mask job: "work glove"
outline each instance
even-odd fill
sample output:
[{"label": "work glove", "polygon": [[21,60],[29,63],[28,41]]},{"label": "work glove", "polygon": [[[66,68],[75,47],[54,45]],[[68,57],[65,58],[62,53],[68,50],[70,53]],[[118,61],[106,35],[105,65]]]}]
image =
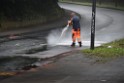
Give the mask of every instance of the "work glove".
[{"label": "work glove", "polygon": [[69,26],[73,24],[72,23],[71,20],[68,20],[68,24]]}]

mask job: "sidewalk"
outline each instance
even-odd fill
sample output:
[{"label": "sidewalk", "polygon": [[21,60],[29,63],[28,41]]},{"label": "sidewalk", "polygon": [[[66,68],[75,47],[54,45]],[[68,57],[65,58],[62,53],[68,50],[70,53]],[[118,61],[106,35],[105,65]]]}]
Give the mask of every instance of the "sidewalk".
[{"label": "sidewalk", "polygon": [[60,57],[55,58],[48,61],[51,61],[51,63],[47,64],[36,69],[33,69],[29,71],[19,75],[1,81],[0,83],[124,83],[124,79],[123,81],[124,75],[124,65],[121,63],[124,63],[124,58],[120,58],[105,62],[106,63],[98,62],[97,63],[98,59],[99,58],[89,57],[85,55],[80,51],[74,51],[69,53],[63,54],[61,54]]}]

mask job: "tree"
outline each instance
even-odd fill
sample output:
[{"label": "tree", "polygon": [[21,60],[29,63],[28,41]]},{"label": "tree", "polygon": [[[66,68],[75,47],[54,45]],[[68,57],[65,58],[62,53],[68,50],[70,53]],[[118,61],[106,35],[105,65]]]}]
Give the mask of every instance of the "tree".
[{"label": "tree", "polygon": [[36,16],[40,15],[47,16],[45,15],[50,15],[54,13],[55,14],[57,14],[57,11],[55,10],[61,10],[57,3],[59,1],[57,0],[0,0],[0,17],[5,17],[11,19],[15,19],[15,20],[19,19],[23,19],[28,16],[29,17],[31,17],[35,15],[35,16],[38,15]]}]

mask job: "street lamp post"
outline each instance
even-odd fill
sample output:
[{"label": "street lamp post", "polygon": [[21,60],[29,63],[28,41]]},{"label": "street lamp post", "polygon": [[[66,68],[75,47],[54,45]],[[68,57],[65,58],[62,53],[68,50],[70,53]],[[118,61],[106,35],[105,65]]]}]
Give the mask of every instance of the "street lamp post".
[{"label": "street lamp post", "polygon": [[95,21],[96,9],[96,0],[92,0],[92,14],[91,27],[91,43],[90,47],[93,51],[94,47],[95,37]]}]

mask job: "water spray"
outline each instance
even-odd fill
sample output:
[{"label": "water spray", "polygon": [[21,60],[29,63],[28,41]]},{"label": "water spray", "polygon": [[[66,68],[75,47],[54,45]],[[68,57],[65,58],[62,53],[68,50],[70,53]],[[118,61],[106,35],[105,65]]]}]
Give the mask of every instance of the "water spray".
[{"label": "water spray", "polygon": [[62,38],[69,28],[69,25],[66,25],[60,32],[60,29],[52,30],[48,36],[47,39],[47,43],[51,46],[55,46],[60,42]]},{"label": "water spray", "polygon": [[62,31],[61,35],[60,36],[59,41],[60,41],[64,34],[68,29],[69,25],[67,25]]}]

